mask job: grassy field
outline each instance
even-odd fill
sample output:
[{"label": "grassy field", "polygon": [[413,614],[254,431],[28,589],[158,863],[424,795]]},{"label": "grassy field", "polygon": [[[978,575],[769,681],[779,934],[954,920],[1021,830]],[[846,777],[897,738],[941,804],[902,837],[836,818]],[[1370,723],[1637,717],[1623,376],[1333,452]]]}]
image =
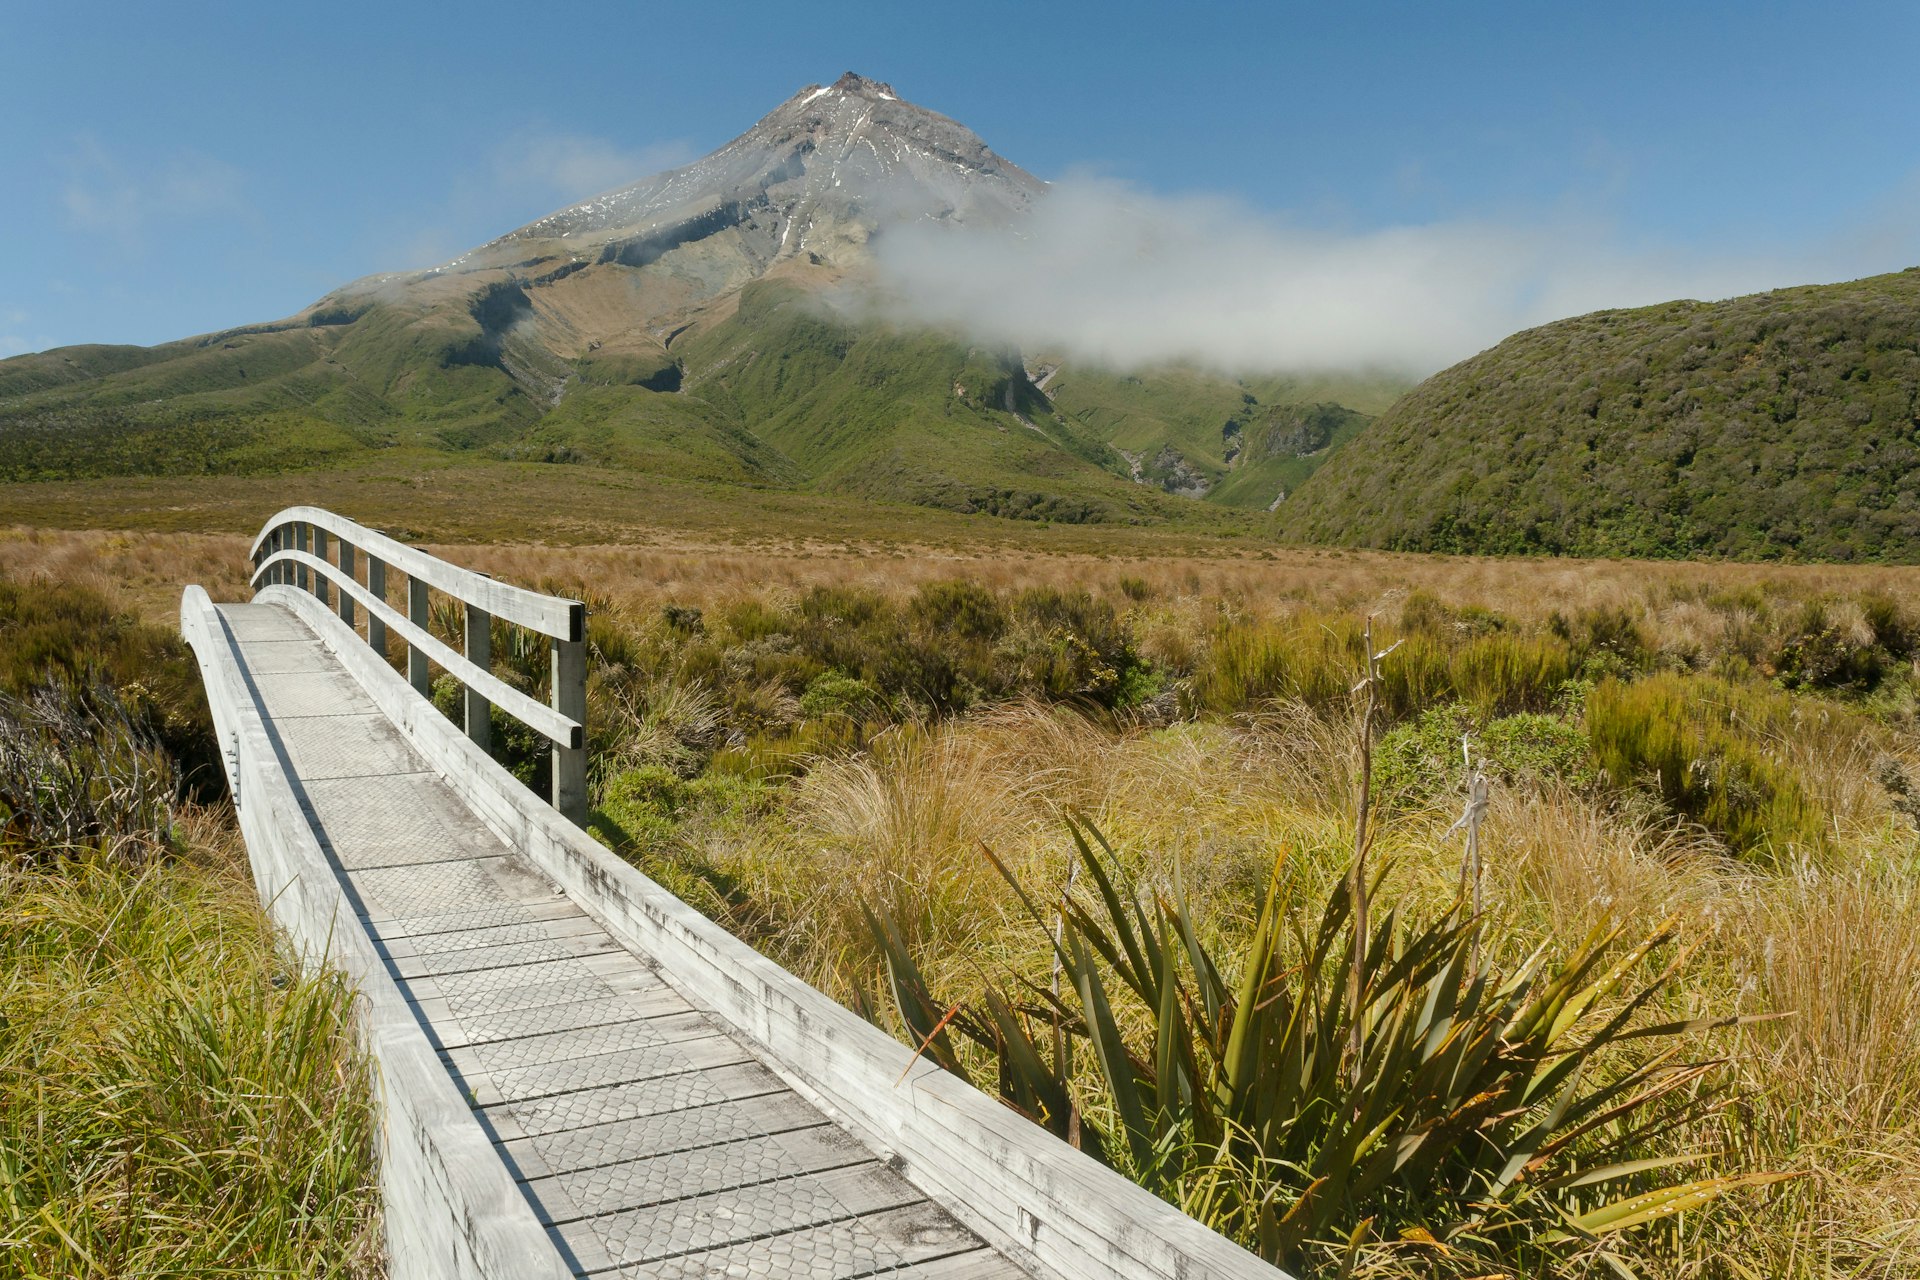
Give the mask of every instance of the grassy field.
[{"label": "grassy field", "polygon": [[334,974],[302,974],[260,910],[231,812],[217,796],[210,731],[192,660],[177,637],[119,611],[100,593],[56,570],[53,575],[0,572],[0,1277],[247,1275],[370,1277],[384,1273],[372,1176],[373,1119],[364,1067],[349,1023],[353,997]]},{"label": "grassy field", "polygon": [[[1396,911],[1403,940],[1453,918],[1462,881],[1468,757],[1490,780],[1479,836],[1484,905],[1473,962],[1512,976],[1538,948],[1550,976],[1605,922],[1625,930],[1609,956],[1656,938],[1634,978],[1570,1025],[1589,1028],[1644,989],[1634,1026],[1790,1014],[1673,1037],[1602,1043],[1584,1071],[1592,1081],[1656,1079],[1666,1091],[1582,1134],[1502,1194],[1503,1228],[1472,1206],[1477,1165],[1462,1156],[1464,1200],[1366,1188],[1281,1255],[1305,1274],[1397,1276],[1897,1277],[1920,1262],[1920,1049],[1909,1032],[1920,1009],[1920,752],[1914,744],[1920,599],[1909,569],[1478,559],[1260,547],[1238,538],[934,521],[894,525],[885,511],[856,536],[713,511],[668,535],[661,509],[589,535],[576,510],[533,530],[552,545],[469,542],[476,523],[511,519],[500,502],[481,513],[420,504],[410,517],[450,560],[591,601],[595,831],[640,866],[812,981],[906,1035],[879,914],[941,1009],[958,1005],[953,1060],[991,1092],[1009,1078],[994,1053],[956,1031],[1005,994],[1047,1050],[1054,948],[994,860],[1046,905],[1077,875],[1079,900],[1097,909],[1067,824],[1076,814],[1112,841],[1115,867],[1153,913],[1173,897],[1225,974],[1245,967],[1271,885],[1303,929],[1340,898],[1355,846],[1358,757],[1352,685],[1364,666],[1361,627],[1371,617],[1382,662],[1370,788],[1376,911]],[[159,509],[122,508],[129,531],[18,529],[0,537],[0,576],[90,583],[127,609],[164,620],[187,579],[238,599],[247,529],[236,490],[229,533],[171,534]],[[1121,1095],[1085,1035],[1061,1018],[1080,1046],[1067,1094],[1025,1104],[1044,1124],[1074,1123],[1120,1166],[1257,1245],[1258,1224],[1223,1207],[1221,1162],[1186,1158],[1178,1178],[1141,1162]],[[1113,1014],[1145,1082],[1153,1077],[1160,1012],[1116,995]],[[1677,1184],[1710,1189],[1615,1229],[1596,1227],[1595,1205]],[[1231,1165],[1286,1204],[1304,1192],[1297,1169]],[[1314,968],[1305,938],[1287,933],[1273,981]],[[538,693],[540,671],[496,641],[503,673]],[[500,734],[507,762],[537,775],[525,738]],[[1630,1171],[1580,1187],[1604,1154]]]}]

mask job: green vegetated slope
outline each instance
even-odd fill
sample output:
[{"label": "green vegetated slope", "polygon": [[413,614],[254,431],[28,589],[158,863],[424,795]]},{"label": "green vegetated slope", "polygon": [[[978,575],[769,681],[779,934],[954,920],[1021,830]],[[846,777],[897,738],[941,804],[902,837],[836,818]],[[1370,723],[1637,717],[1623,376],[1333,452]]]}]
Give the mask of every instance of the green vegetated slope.
[{"label": "green vegetated slope", "polygon": [[1293,490],[1406,389],[1407,381],[1385,374],[1328,375],[1301,377],[1231,378],[1177,365],[1134,374],[1069,365],[1047,380],[1046,391],[1061,427],[1119,454],[1133,477],[1161,489],[1232,507],[1268,507]]},{"label": "green vegetated slope", "polygon": [[374,304],[348,317],[318,313],[309,320],[206,336],[150,348],[70,347],[0,362],[0,481],[142,474],[248,473],[327,464],[349,455],[406,442],[457,448],[516,433],[540,413],[499,361],[497,337],[468,312]]},{"label": "green vegetated slope", "polygon": [[1920,268],[1839,285],[1793,288],[1711,304],[1687,302],[1589,315],[1529,330],[1428,380],[1384,415],[1284,505],[1283,530],[1302,539],[1428,551],[1766,558],[1912,560],[1920,551]]},{"label": "green vegetated slope", "polygon": [[1074,372],[1070,412],[1035,388],[1017,351],[981,347],[955,335],[854,321],[830,311],[809,287],[775,279],[748,284],[734,305],[694,326],[671,350],[641,335],[564,360],[556,327],[536,314],[537,285],[503,279],[313,313],[299,320],[149,348],[75,347],[0,363],[0,482],[152,475],[232,475],[361,465],[376,456],[418,456],[420,450],[471,459],[596,467],[696,482],[786,489],[1000,516],[1075,522],[1218,522],[1165,477],[1188,464],[1162,464],[1135,478],[1116,440],[1149,440],[1156,456],[1195,458],[1191,470],[1230,505],[1265,506],[1278,486],[1295,484],[1363,420],[1351,408],[1281,400],[1292,384],[1247,384],[1176,368],[1134,378]]}]

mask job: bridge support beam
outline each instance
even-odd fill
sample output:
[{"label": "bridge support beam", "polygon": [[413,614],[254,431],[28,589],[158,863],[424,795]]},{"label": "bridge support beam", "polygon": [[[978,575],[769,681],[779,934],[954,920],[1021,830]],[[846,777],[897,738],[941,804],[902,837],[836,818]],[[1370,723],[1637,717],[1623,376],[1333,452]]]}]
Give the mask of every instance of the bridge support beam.
[{"label": "bridge support beam", "polygon": [[552,652],[552,705],[557,712],[582,726],[579,743],[572,746],[557,742],[553,744],[552,803],[562,816],[577,826],[585,827],[588,816],[585,727],[587,717],[585,643],[583,639],[555,640]]},{"label": "bridge support beam", "polygon": [[[312,530],[312,555],[325,562],[329,557],[329,535],[325,530],[315,526]],[[323,605],[330,604],[332,588],[328,578],[322,573],[315,573],[314,594]]]},{"label": "bridge support beam", "polygon": [[[429,626],[429,606],[428,583],[416,577],[408,576],[408,619],[424,632]],[[418,646],[408,643],[408,679],[413,688],[423,696],[431,698],[431,686],[427,654]]]},{"label": "bridge support beam", "polygon": [[[339,565],[344,574],[350,579],[357,581],[355,548],[351,542],[342,539],[339,544]],[[343,589],[339,598],[339,615],[349,628],[354,628],[356,624],[356,605],[351,595]]]},{"label": "bridge support beam", "polygon": [[[477,666],[488,670],[491,665],[491,615],[469,603],[464,609],[464,655]],[[491,704],[481,693],[469,686],[464,689],[465,730],[468,738],[483,750],[489,750],[491,741],[490,722]]]},{"label": "bridge support beam", "polygon": [[[387,625],[373,610],[369,609],[367,623],[367,644],[384,661],[390,661],[388,652]],[[385,563],[368,553],[366,574],[369,594],[375,599],[383,602],[387,600]]]}]

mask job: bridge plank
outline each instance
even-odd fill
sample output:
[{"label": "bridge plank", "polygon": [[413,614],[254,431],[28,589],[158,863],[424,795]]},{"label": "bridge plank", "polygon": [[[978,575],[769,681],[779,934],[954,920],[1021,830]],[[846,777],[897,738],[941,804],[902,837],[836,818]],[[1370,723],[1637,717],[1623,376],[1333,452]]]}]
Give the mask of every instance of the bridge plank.
[{"label": "bridge plank", "polygon": [[788,1091],[786,1086],[764,1066],[743,1052],[733,1062],[713,1064],[683,1073],[486,1106],[482,1114],[516,1159],[534,1148],[516,1145],[516,1140],[626,1121],[643,1121],[658,1115],[767,1093]]},{"label": "bridge plank", "polygon": [[323,778],[305,782],[306,801],[324,843],[347,870],[437,862],[456,862],[503,855],[508,852],[495,835],[428,773],[410,773],[387,777]]},{"label": "bridge plank", "polygon": [[269,720],[275,723],[289,717],[316,716],[363,716],[376,713],[378,708],[367,694],[347,674],[337,668],[331,670],[257,673],[254,683],[260,702]]},{"label": "bridge plank", "polygon": [[809,1123],[777,1133],[759,1133],[637,1160],[593,1166],[527,1182],[525,1190],[544,1222],[557,1225],[584,1218],[634,1211],[695,1196],[747,1189],[770,1182],[873,1162],[872,1153],[813,1111]]},{"label": "bridge plank", "polygon": [[329,650],[308,632],[306,638],[295,640],[249,642],[249,666],[256,676],[333,670],[338,664]]},{"label": "bridge plank", "polygon": [[[772,1074],[734,1068],[732,1096],[698,1105],[507,1141],[504,1147],[525,1178],[564,1174],[609,1165],[616,1165],[828,1123],[819,1111],[780,1084]],[[709,1084],[720,1086],[725,1072],[707,1073]]]},{"label": "bridge plank", "polygon": [[295,772],[305,783],[348,778],[380,778],[429,772],[427,763],[415,750],[392,734],[390,722],[376,711],[361,716],[339,715],[282,718],[276,721],[277,734]]},{"label": "bridge plank", "polygon": [[[952,1221],[930,1204],[920,1204],[664,1261],[630,1266],[606,1274],[624,1280],[724,1280],[749,1275],[789,1277],[795,1280],[857,1280],[881,1274],[932,1280],[1009,1280],[1027,1275],[996,1255],[989,1254],[970,1236],[956,1234]],[[984,1254],[997,1265],[952,1271],[940,1268],[945,1260],[972,1259]]]},{"label": "bridge plank", "polygon": [[[883,1233],[861,1219],[924,1202],[924,1197],[904,1179],[876,1161],[871,1161],[822,1173],[772,1177],[771,1181],[661,1203],[647,1208],[602,1215],[556,1228],[590,1273],[636,1264],[672,1260],[784,1236],[792,1248],[796,1232],[837,1223],[851,1223],[846,1233],[819,1238],[812,1249],[831,1243],[833,1266],[858,1268],[867,1262],[897,1266],[910,1260],[897,1246],[905,1242],[900,1233]],[[972,1237],[952,1227],[949,1218],[945,1253],[972,1245]],[[818,1265],[810,1259],[795,1257],[795,1262]]]},{"label": "bridge plank", "polygon": [[387,918],[380,923],[380,932],[388,939],[425,936],[443,932],[460,932],[472,929],[536,920],[584,917],[584,912],[569,900],[558,898],[537,903],[478,907],[461,911]]},{"label": "bridge plank", "polygon": [[575,1030],[692,1011],[673,992],[655,996],[625,996],[610,990],[561,1003],[548,1002],[508,1011],[460,1018],[447,1011],[443,1017],[431,1002],[421,1002],[419,1008],[433,1021],[442,1047],[449,1050],[496,1041],[518,1039],[561,1030]]}]

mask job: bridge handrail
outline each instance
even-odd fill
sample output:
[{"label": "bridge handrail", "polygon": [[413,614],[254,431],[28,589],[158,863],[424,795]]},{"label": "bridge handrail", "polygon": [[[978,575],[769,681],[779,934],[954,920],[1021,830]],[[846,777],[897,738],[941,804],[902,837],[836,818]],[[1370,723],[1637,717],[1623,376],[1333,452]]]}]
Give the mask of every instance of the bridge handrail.
[{"label": "bridge handrail", "polygon": [[[456,566],[322,508],[294,505],[269,518],[250,548],[253,587],[286,586],[309,592],[325,606],[336,593],[339,618],[352,630],[358,610],[366,613],[364,642],[385,660],[389,629],[406,643],[408,682],[421,697],[431,697],[429,662],[435,663],[463,686],[465,732],[483,750],[491,744],[491,707],[497,706],[552,742],[552,804],[570,821],[583,825],[587,815],[586,787],[585,608],[581,601],[541,594]],[[491,672],[491,623],[495,617],[549,638],[552,649],[552,706],[543,705]],[[447,594],[462,603],[464,653],[439,640],[429,629],[429,589]],[[387,602],[385,572],[390,565],[407,577],[406,612]],[[338,564],[329,559],[329,543],[338,544]],[[365,559],[365,583],[360,582],[357,560]]]},{"label": "bridge handrail", "polygon": [[456,566],[391,537],[322,508],[301,505],[286,508],[267,520],[250,549],[250,556],[258,565],[263,547],[275,531],[287,526],[303,524],[332,534],[408,576],[502,620],[561,641],[584,640],[585,606],[580,601],[544,594],[497,581],[481,573]]}]

